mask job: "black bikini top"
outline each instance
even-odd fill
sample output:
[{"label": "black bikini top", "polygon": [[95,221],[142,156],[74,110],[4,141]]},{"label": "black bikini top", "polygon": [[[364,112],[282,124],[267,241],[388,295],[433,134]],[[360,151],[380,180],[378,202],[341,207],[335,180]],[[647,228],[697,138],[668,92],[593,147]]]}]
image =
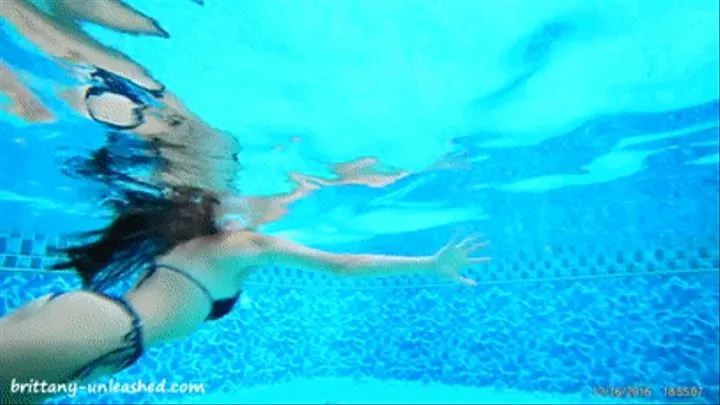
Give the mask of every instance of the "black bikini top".
[{"label": "black bikini top", "polygon": [[207,297],[212,304],[211,310],[206,319],[208,321],[220,319],[230,313],[239,299],[243,291],[240,291],[234,296],[230,298],[215,300],[209,290],[198,280],[187,272],[172,266],[161,264],[156,264],[153,269],[149,272],[147,276],[151,275],[153,273],[159,268],[167,269],[183,276],[196,285]]}]

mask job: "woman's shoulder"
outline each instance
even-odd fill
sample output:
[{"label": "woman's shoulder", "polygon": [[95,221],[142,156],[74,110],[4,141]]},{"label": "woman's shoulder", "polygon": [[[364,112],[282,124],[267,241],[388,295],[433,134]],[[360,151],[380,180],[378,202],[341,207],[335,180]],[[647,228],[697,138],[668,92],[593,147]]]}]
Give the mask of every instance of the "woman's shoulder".
[{"label": "woman's shoulder", "polygon": [[202,238],[198,240],[198,247],[202,247],[223,255],[230,255],[234,256],[241,255],[247,255],[257,253],[258,249],[261,249],[264,244],[265,237],[251,230],[232,230],[224,231],[216,235]]},{"label": "woman's shoulder", "polygon": [[200,261],[224,259],[230,257],[239,258],[243,257],[252,262],[264,248],[266,238],[262,235],[252,231],[246,230],[235,230],[231,231],[224,231],[215,235],[199,237],[178,246],[165,256],[169,258],[181,258],[185,260]]}]

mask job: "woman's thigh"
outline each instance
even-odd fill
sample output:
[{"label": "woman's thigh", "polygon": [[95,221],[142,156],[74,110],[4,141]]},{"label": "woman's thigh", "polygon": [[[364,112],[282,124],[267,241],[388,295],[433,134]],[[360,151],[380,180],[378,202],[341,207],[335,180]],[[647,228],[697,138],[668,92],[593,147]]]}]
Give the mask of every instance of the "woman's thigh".
[{"label": "woman's thigh", "polygon": [[[30,383],[34,381],[50,383],[64,382],[70,376],[89,363],[105,354],[125,345],[124,336],[132,329],[131,318],[119,305],[98,295],[84,292],[71,292],[49,300],[45,299],[40,305],[34,302],[30,303],[26,311],[23,307],[0,323],[0,389],[5,395],[11,384]],[[114,370],[98,370],[98,374],[103,374]]]}]

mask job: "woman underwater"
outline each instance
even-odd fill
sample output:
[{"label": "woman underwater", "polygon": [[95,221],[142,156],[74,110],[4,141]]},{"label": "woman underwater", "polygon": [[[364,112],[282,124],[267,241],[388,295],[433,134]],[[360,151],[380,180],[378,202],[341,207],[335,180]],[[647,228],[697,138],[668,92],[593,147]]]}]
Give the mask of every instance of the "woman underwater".
[{"label": "woman underwater", "polygon": [[[56,264],[55,269],[74,269],[82,280],[83,290],[43,296],[0,318],[0,390],[2,403],[24,403],[44,400],[41,393],[12,393],[10,387],[11,381],[84,382],[118,372],[136,362],[147,347],[190,335],[203,322],[217,320],[229,313],[240,296],[243,283],[253,271],[261,271],[265,265],[298,267],[350,277],[419,274],[433,274],[473,286],[474,281],[460,275],[461,269],[488,261],[487,257],[471,258],[471,254],[486,245],[472,236],[459,241],[455,238],[434,255],[412,257],[366,254],[340,254],[322,251],[246,230],[223,229],[218,223],[226,208],[221,199],[213,193],[195,188],[176,188],[160,197],[138,194],[119,213],[107,228],[88,234],[93,240],[63,249],[68,261]],[[141,271],[145,272],[133,287],[120,296],[106,292]]]}]

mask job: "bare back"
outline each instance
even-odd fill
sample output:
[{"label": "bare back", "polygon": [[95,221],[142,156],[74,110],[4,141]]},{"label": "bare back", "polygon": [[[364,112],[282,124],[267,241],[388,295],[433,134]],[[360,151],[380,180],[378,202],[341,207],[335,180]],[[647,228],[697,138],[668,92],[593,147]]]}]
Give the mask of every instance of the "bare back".
[{"label": "bare back", "polygon": [[[178,246],[166,255],[157,258],[156,263],[181,269],[191,275],[205,287],[214,299],[220,300],[234,296],[240,291],[243,284],[258,264],[254,257],[253,233],[239,231],[224,233],[209,237],[198,238]],[[161,270],[155,272],[139,286],[126,294],[145,322],[145,335],[146,345],[181,337],[195,330],[204,320],[212,304],[206,295],[184,277],[176,273]],[[243,239],[247,241],[247,255],[235,249],[227,248],[228,243],[242,244]]]}]

